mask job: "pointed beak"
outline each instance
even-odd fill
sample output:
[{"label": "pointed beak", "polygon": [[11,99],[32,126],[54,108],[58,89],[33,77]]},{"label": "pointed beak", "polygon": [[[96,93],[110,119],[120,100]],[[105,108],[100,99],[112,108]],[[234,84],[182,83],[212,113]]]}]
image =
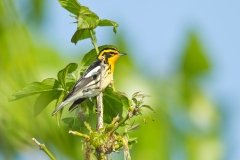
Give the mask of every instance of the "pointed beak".
[{"label": "pointed beak", "polygon": [[118,55],[123,56],[128,55],[125,53],[121,53]]}]

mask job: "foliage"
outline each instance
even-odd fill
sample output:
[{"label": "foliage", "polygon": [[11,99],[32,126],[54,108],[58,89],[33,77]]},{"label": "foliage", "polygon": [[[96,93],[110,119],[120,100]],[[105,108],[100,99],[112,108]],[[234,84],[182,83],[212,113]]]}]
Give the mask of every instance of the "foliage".
[{"label": "foliage", "polygon": [[[52,78],[48,78],[40,82],[34,82],[26,86],[12,95],[9,99],[9,102],[37,94],[41,94],[37,98],[34,107],[34,115],[36,116],[53,101],[56,100],[56,107],[60,104],[75,84],[80,74],[85,71],[88,66],[93,63],[99,50],[108,46],[106,45],[97,48],[95,33],[94,29],[98,26],[113,26],[115,34],[116,32],[117,23],[109,20],[100,20],[94,12],[90,11],[88,7],[83,6],[75,0],[59,0],[60,4],[67,10],[75,15],[74,17],[78,20],[78,26],[76,31],[72,38],[72,42],[76,44],[80,40],[91,38],[95,49],[93,49],[84,56],[79,69],[78,68],[78,64],[74,63],[70,63],[63,69],[58,72],[57,79]],[[81,136],[85,138],[85,148],[92,148],[97,159],[106,159],[108,155],[113,152],[119,152],[122,147],[124,149],[125,159],[129,159],[130,156],[129,149],[136,142],[136,138],[130,139],[128,132],[139,129],[140,124],[135,124],[128,127],[126,121],[130,119],[134,116],[142,115],[142,108],[146,108],[153,110],[149,105],[143,104],[143,99],[147,96],[138,92],[132,94],[132,98],[128,98],[125,93],[114,91],[112,87],[107,87],[103,93],[103,99],[104,111],[103,122],[107,124],[105,127],[94,132],[90,129],[90,125],[84,121],[85,126],[90,131],[89,136],[76,132],[70,132]],[[81,104],[79,110],[76,110],[78,117],[68,117],[61,120],[71,128],[74,126],[80,129],[81,125],[81,118],[89,114],[89,109],[94,107],[94,103],[88,103],[88,101]],[[59,125],[63,111],[63,108],[56,115]],[[121,134],[116,132],[121,127],[125,127],[125,132]],[[88,157],[92,154],[86,151],[85,155]],[[124,107],[127,112],[122,112]]]},{"label": "foliage", "polygon": [[[99,18],[94,12],[90,11],[88,7],[84,6],[83,6],[76,0],[59,0],[60,3],[63,8],[64,8],[74,15],[73,17],[77,19],[77,23],[78,23],[77,27],[77,31],[74,34],[71,40],[71,42],[75,43],[75,44],[80,40],[91,38],[91,31],[97,27],[100,26],[113,26],[113,30],[115,34],[116,33],[116,29],[118,26],[119,25],[115,22],[110,20],[104,19],[99,19]],[[96,32],[92,33],[95,34],[95,33]]]},{"label": "foliage", "polygon": [[[48,77],[55,77],[58,69],[64,68],[69,61],[79,63],[79,57],[73,53],[67,58],[60,54],[58,49],[50,43],[46,44],[45,40],[49,37],[38,38],[42,30],[42,26],[52,27],[52,24],[45,20],[49,16],[46,13],[46,5],[37,5],[37,1],[28,0],[24,3],[20,3],[22,8],[22,12],[16,9],[15,1],[9,0],[0,1],[0,49],[0,72],[1,76],[0,83],[0,154],[2,159],[26,159],[30,156],[36,156],[35,152],[43,159],[49,158],[37,148],[30,138],[34,136],[46,145],[57,159],[82,159],[83,155],[79,149],[82,139],[68,134],[69,127],[65,123],[61,123],[59,128],[50,114],[55,106],[55,100],[51,103],[35,118],[33,113],[36,95],[8,103],[7,100],[10,95],[24,86],[32,82],[42,80]],[[174,73],[168,73],[166,77],[158,76],[158,69],[153,74],[146,74],[140,66],[135,65],[135,59],[130,55],[125,57],[119,61],[116,67],[115,80],[116,88],[123,88],[128,94],[132,93],[132,88],[137,88],[141,86],[143,91],[151,95],[147,104],[154,106],[155,114],[150,113],[150,116],[155,116],[155,122],[145,125],[141,125],[141,129],[136,132],[129,132],[130,137],[139,137],[133,142],[139,141],[131,152],[132,159],[175,159],[188,159],[195,160],[206,159],[217,160],[224,156],[224,145],[221,139],[220,133],[223,128],[221,120],[226,118],[224,112],[219,112],[219,107],[207,96],[203,90],[203,80],[208,83],[209,78],[206,74],[196,73],[190,79],[184,76],[185,72],[182,67],[183,62],[188,64],[185,68],[191,70],[192,67],[202,65],[195,53],[197,49],[193,44],[196,44],[201,52],[200,54],[207,60],[210,67],[207,71],[213,72],[217,70],[211,70],[211,62],[206,51],[199,38],[197,32],[193,31],[190,35],[188,32],[180,34],[185,36],[180,38],[181,44],[185,41],[187,36],[186,48],[183,50],[178,50],[178,42],[172,45],[176,50],[176,55],[179,55],[175,62],[169,61],[173,67],[177,68]],[[115,42],[119,49],[128,53],[133,53],[145,45],[138,48],[134,42],[128,43],[125,34],[121,34],[114,38]],[[94,119],[95,109],[90,107],[89,112],[85,108],[81,107],[78,112],[86,113],[85,117],[80,115],[81,125],[84,120],[93,126],[95,125]],[[75,118],[71,129],[81,130],[85,134],[85,127],[78,128],[78,117],[73,116]],[[134,119],[134,123],[130,121],[128,125],[130,129],[143,121],[141,115],[139,118]],[[25,15],[35,24],[33,31],[29,32],[29,21],[22,21]],[[122,154],[112,154],[109,158],[116,159],[122,159]],[[185,57],[189,46],[191,49],[191,57],[187,61]],[[74,113],[63,112],[62,118],[72,117]],[[39,21],[39,18],[30,18],[37,13],[46,21]],[[100,7],[105,8],[102,2],[95,2]],[[80,63],[77,71],[84,70]],[[161,52],[156,50],[159,56],[158,58],[162,59]],[[130,143],[133,138],[130,138],[128,143],[129,150],[131,146]],[[126,83],[131,84],[131,87],[124,87]],[[154,53],[145,53],[152,57]],[[77,80],[79,74],[74,72]],[[58,4],[53,4],[53,7],[59,7]],[[30,8],[26,13],[24,8]],[[40,1],[46,4],[49,3],[46,1]],[[38,39],[38,44],[33,43]],[[195,37],[194,43],[191,37]],[[227,104],[218,103],[222,106]],[[120,134],[124,132],[119,129]],[[205,154],[210,151],[212,154]],[[131,19],[134,16],[130,14]],[[92,103],[87,100],[86,103]],[[108,2],[113,4],[116,2]],[[123,111],[126,111],[124,106]]]}]

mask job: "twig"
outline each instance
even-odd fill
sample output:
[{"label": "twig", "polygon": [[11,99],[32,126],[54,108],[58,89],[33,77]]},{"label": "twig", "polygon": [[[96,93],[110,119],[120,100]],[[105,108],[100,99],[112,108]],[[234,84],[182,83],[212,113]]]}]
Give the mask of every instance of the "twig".
[{"label": "twig", "polygon": [[[103,128],[103,102],[102,100],[103,94],[101,90],[100,93],[97,97],[97,122],[96,127],[97,131],[100,131],[101,128]],[[100,78],[100,91],[102,88],[102,82],[104,78],[103,77],[104,64],[102,63],[104,63],[102,59],[101,63]]]},{"label": "twig", "polygon": [[80,133],[80,132],[70,130],[69,133],[70,134],[76,135],[82,137],[87,138],[85,139],[90,139],[90,137],[88,135]]},{"label": "twig", "polygon": [[84,120],[84,124],[91,135],[92,131],[93,132],[90,125],[85,121]]},{"label": "twig", "polygon": [[101,128],[103,128],[103,110],[102,95],[103,97],[102,91],[97,97],[97,122],[96,127],[97,131],[100,131]]},{"label": "twig", "polygon": [[40,150],[43,150],[52,160],[56,160],[56,159],[47,149],[45,145],[40,143],[34,138],[31,139],[40,147]]},{"label": "twig", "polygon": [[121,125],[125,123],[125,121],[126,121],[131,118],[135,115],[137,115],[135,114],[139,111],[139,107],[135,107],[133,111],[128,113],[124,119],[123,119],[116,125],[114,127],[110,132],[110,134],[114,133]]}]

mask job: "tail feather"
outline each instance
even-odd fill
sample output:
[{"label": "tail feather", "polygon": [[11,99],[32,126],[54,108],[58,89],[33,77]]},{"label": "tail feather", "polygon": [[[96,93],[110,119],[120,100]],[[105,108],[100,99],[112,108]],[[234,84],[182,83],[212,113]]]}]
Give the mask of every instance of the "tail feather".
[{"label": "tail feather", "polygon": [[54,115],[61,109],[70,102],[64,101],[53,111],[52,116]]},{"label": "tail feather", "polygon": [[80,105],[85,99],[86,101],[86,98],[81,98],[77,100],[70,106],[69,110],[70,112],[77,108],[79,104]]}]

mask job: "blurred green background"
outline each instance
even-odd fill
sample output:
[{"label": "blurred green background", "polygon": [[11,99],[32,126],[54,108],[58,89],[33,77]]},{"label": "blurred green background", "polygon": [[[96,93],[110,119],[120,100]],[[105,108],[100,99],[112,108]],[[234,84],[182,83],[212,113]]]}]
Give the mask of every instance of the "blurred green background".
[{"label": "blurred green background", "polygon": [[[146,99],[146,103],[155,109],[156,113],[146,111],[144,118],[148,121],[142,125],[140,130],[135,132],[130,136],[138,136],[138,142],[131,151],[132,159],[167,160],[219,160],[223,159],[234,160],[240,157],[232,142],[235,140],[239,142],[234,136],[235,130],[229,125],[231,118],[230,114],[238,111],[228,106],[227,97],[214,95],[219,91],[225,91],[217,88],[223,84],[229,83],[236,89],[233,94],[237,93],[237,77],[235,81],[228,80],[221,72],[225,67],[220,63],[226,56],[214,53],[224,42],[206,38],[217,36],[220,32],[210,32],[219,27],[228,30],[222,33],[223,38],[231,42],[230,48],[237,43],[232,37],[239,35],[239,31],[235,33],[230,31],[233,22],[239,25],[239,21],[227,15],[234,15],[240,4],[228,6],[221,2],[218,7],[212,10],[211,6],[216,4],[184,2],[179,3],[141,2],[130,2],[126,1],[112,2],[84,1],[79,2],[88,7],[102,18],[110,19],[119,23],[118,34],[114,35],[111,29],[97,28],[98,45],[111,44],[116,45],[122,52],[129,53],[127,57],[122,58],[116,63],[115,82],[117,90],[125,92],[130,95],[137,91],[141,91],[152,96]],[[57,1],[37,0],[24,0],[20,2],[15,0],[0,0],[0,7],[0,133],[0,159],[49,159],[32,141],[33,136],[46,145],[57,159],[83,159],[82,152],[81,139],[68,134],[69,128],[62,122],[59,128],[55,119],[51,114],[55,104],[49,106],[37,117],[33,117],[33,107],[36,96],[12,102],[6,101],[10,95],[27,84],[50,77],[56,78],[57,72],[71,62],[80,63],[83,55],[94,47],[88,39],[75,45],[70,42],[71,37],[77,28],[68,12],[63,9]],[[112,154],[112,159],[123,159],[123,154]],[[217,16],[221,11],[221,7],[226,9],[226,17]],[[240,57],[233,54],[233,64]],[[64,111],[63,117],[69,115],[68,111]],[[143,122],[143,117],[138,117],[137,121]],[[220,21],[224,26],[217,25]],[[218,82],[219,78],[225,80]],[[213,27],[208,30],[208,25]],[[232,75],[238,74],[231,71]],[[226,133],[229,129],[230,134]]]}]

